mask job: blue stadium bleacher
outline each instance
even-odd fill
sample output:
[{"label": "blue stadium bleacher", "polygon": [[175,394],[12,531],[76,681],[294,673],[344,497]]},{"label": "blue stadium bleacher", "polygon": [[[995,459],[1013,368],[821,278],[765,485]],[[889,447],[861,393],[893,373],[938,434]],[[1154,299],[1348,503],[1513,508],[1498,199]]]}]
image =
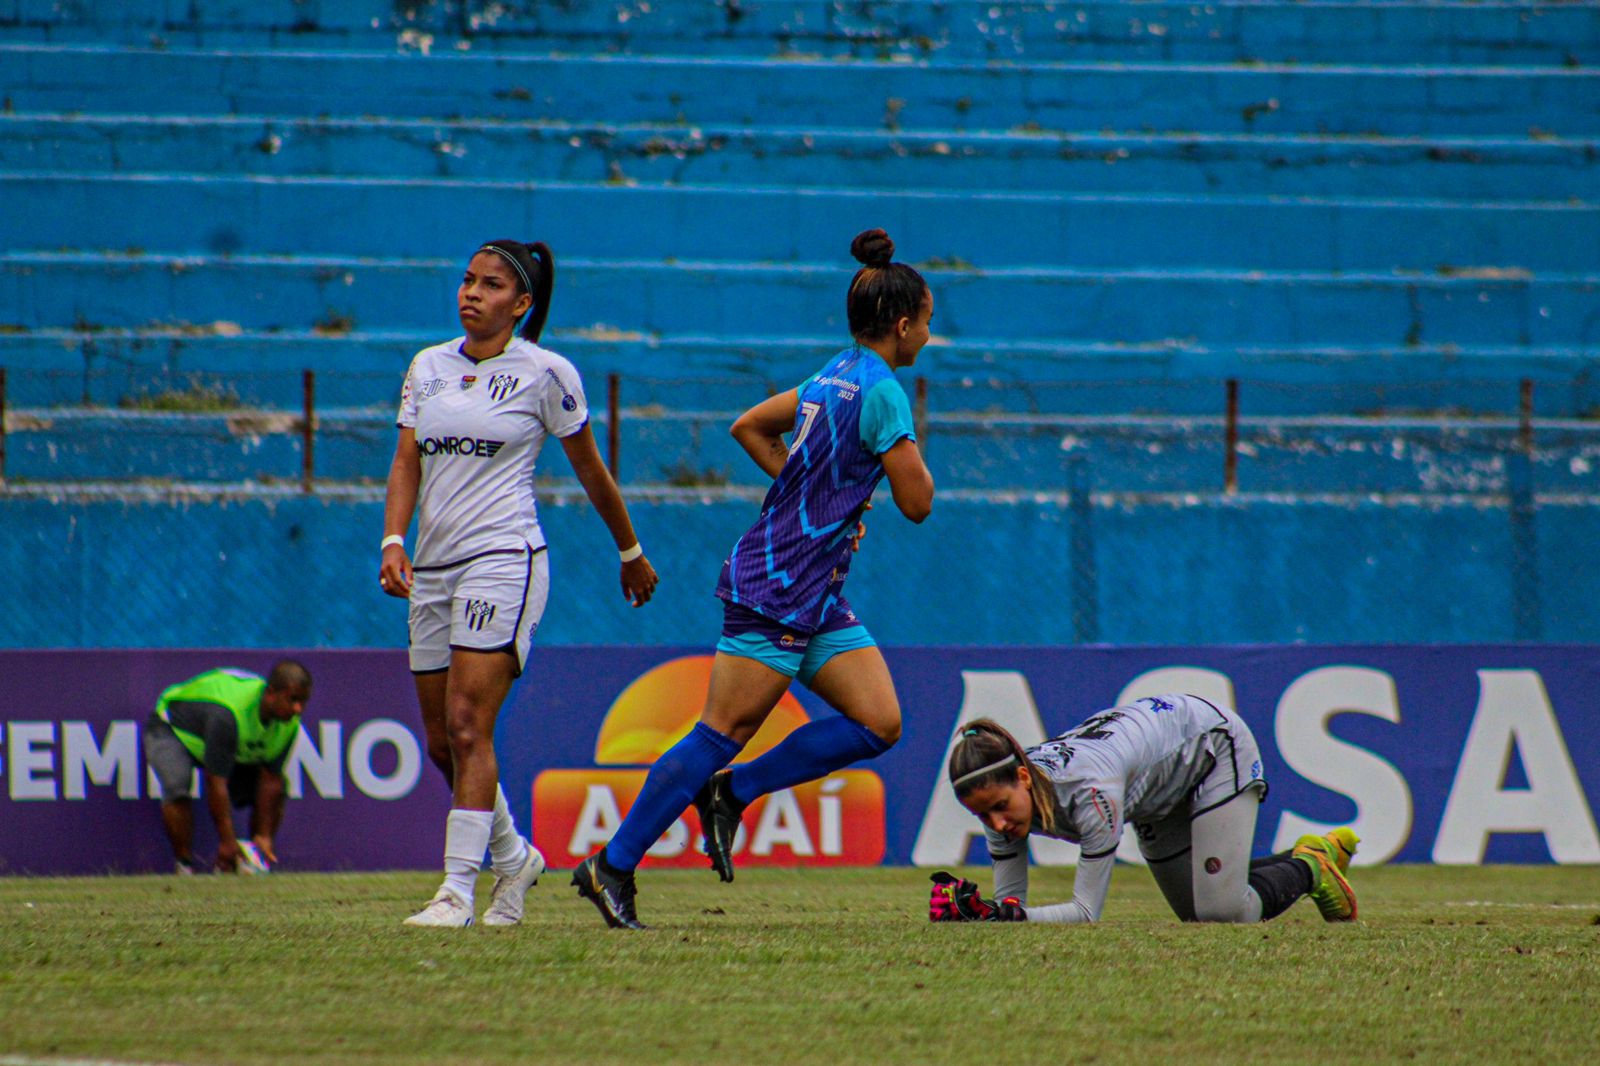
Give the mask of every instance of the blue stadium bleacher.
[{"label": "blue stadium bleacher", "polygon": [[[633,3],[321,2],[310,0],[0,1],[0,357],[14,414],[5,472],[14,480],[157,478],[274,484],[297,475],[300,368],[318,369],[320,477],[369,484],[386,471],[395,384],[413,350],[453,333],[453,280],[476,240],[503,235],[549,240],[562,271],[546,342],[580,362],[597,403],[607,373],[623,380],[622,475],[627,482],[754,486],[759,479],[722,432],[729,413],[808,372],[842,342],[848,240],[861,227],[885,225],[936,290],[935,338],[915,370],[928,381],[930,457],[942,489],[1058,491],[1074,455],[1093,458],[1087,484],[1104,492],[1214,492],[1219,483],[1222,381],[1244,381],[1246,487],[1259,493],[1506,493],[1520,379],[1531,379],[1545,444],[1532,464],[1546,493],[1593,494],[1600,461],[1589,427],[1600,402],[1600,6],[1587,0],[1236,0],[1197,5],[1150,0]],[[130,414],[113,409],[190,375],[284,416]]]}]

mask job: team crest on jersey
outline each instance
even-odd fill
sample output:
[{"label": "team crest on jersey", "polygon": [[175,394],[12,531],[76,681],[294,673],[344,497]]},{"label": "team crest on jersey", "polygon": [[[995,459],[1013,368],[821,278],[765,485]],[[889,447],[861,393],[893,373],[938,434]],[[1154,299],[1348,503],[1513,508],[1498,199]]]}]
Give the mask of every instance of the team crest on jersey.
[{"label": "team crest on jersey", "polygon": [[487,391],[495,401],[503,400],[517,389],[519,378],[509,374],[496,374],[489,380]]},{"label": "team crest on jersey", "polygon": [[486,600],[476,599],[468,599],[464,606],[464,615],[468,628],[478,632],[493,619],[496,608],[494,604]]},{"label": "team crest on jersey", "polygon": [[464,375],[460,381],[460,387],[463,391],[471,389],[478,379],[475,375]]}]

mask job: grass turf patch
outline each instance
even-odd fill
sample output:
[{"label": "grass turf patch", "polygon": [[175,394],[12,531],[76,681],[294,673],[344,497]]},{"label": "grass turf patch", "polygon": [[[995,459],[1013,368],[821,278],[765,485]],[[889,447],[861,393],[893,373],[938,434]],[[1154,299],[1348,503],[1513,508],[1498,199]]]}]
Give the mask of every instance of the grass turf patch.
[{"label": "grass turf patch", "polygon": [[[491,1061],[866,1062],[988,1061],[1014,1042],[1016,1057],[1079,1062],[1230,1061],[1337,1056],[1348,1062],[1420,1059],[1587,1061],[1600,1007],[1600,876],[1594,868],[1387,868],[1355,870],[1362,922],[1328,926],[1305,901],[1274,922],[1251,926],[1179,925],[1142,869],[1118,868],[1105,920],[1095,927],[928,924],[926,872],[906,869],[742,871],[730,887],[704,871],[644,872],[639,905],[649,933],[610,932],[554,871],[532,892],[524,925],[513,929],[416,930],[398,924],[431,895],[438,875],[422,873],[0,880],[0,1055],[182,1062],[462,1063]],[[1043,903],[1069,896],[1071,871],[1035,868],[1032,896]]]}]

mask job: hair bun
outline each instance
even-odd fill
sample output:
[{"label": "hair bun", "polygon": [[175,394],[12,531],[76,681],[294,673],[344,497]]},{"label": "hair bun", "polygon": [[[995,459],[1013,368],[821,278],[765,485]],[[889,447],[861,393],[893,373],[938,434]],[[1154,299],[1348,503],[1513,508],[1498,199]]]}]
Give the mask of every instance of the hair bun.
[{"label": "hair bun", "polygon": [[892,261],[895,249],[894,243],[885,230],[878,227],[860,232],[852,241],[851,252],[855,259],[868,267],[877,268],[888,267]]}]

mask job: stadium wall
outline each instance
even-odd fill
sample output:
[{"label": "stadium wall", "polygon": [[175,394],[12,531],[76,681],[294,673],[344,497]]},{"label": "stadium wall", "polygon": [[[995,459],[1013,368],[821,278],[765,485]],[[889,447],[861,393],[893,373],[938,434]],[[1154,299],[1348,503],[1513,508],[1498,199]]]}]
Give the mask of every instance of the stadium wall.
[{"label": "stadium wall", "polygon": [[[1600,646],[1422,646],[1071,648],[897,648],[886,651],[907,712],[903,740],[883,757],[752,805],[738,853],[742,865],[951,865],[985,858],[977,825],[942,783],[941,767],[960,723],[982,714],[998,718],[1027,743],[1061,731],[1094,711],[1144,695],[1183,690],[1238,707],[1260,742],[1269,792],[1258,824],[1257,851],[1284,846],[1300,834],[1350,822],[1364,839],[1357,863],[1600,862],[1594,807],[1600,798],[1600,726],[1589,699],[1600,680]],[[48,874],[161,871],[170,866],[138,740],[138,728],[163,686],[219,664],[266,670],[277,651],[214,650],[0,652],[0,872]],[[516,815],[556,867],[569,866],[605,841],[636,794],[648,764],[687,730],[698,715],[710,667],[703,648],[565,647],[544,650],[509,700],[496,737],[503,783]],[[439,775],[426,765],[409,676],[401,652],[305,650],[316,684],[302,735],[286,766],[292,796],[279,842],[286,869],[435,868],[448,798]],[[744,753],[751,758],[809,717],[831,713],[797,689]],[[652,851],[648,864],[699,867],[691,811]],[[1071,863],[1073,848],[1036,844],[1036,862]],[[1118,854],[1137,861],[1131,839]],[[214,846],[201,827],[200,853]]]},{"label": "stadium wall", "polygon": [[[1600,540],[1600,513],[1582,497],[1505,495],[1453,496],[1114,494],[1068,490],[941,496],[927,525],[912,527],[886,503],[873,510],[847,589],[853,603],[881,643],[893,645],[1310,643],[1600,642],[1600,569],[1577,565]],[[379,591],[375,578],[381,499],[252,491],[231,499],[211,491],[192,500],[156,489],[148,500],[99,500],[43,488],[0,501],[0,564],[11,577],[13,602],[29,608],[0,613],[0,647],[403,647],[405,607]],[[547,495],[540,514],[552,547],[553,595],[535,644],[541,647],[581,644],[710,645],[720,628],[720,607],[711,594],[721,557],[757,511],[759,495],[749,489],[645,490],[630,497],[635,523],[663,581],[654,602],[634,611],[619,596],[613,547],[581,491]]]}]

